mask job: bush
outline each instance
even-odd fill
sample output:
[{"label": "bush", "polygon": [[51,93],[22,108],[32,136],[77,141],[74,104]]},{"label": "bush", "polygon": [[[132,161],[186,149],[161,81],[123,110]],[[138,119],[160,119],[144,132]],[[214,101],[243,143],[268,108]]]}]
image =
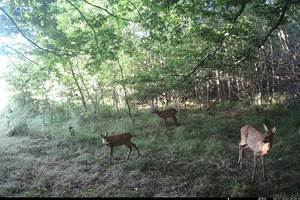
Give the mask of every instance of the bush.
[{"label": "bush", "polygon": [[8,136],[27,136],[29,132],[29,129],[26,123],[21,123],[17,125],[13,130],[9,131]]}]

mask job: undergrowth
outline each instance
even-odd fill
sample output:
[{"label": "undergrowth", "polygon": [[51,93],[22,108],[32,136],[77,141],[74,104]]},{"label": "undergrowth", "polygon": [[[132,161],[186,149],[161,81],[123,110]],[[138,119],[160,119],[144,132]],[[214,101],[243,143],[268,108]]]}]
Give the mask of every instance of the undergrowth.
[{"label": "undergrowth", "polygon": [[[62,105],[57,105],[45,112],[40,112],[28,107],[22,109],[14,108],[12,113],[2,113],[2,131],[7,130],[4,134],[21,124],[27,124],[29,139],[20,142],[13,140],[11,145],[19,145],[10,149],[9,146],[1,145],[1,152],[5,152],[0,159],[2,165],[0,169],[0,196],[39,196],[80,197],[87,196],[91,197],[100,196],[106,197],[183,196],[205,196],[209,197],[226,196],[236,197],[249,196],[289,197],[299,196],[299,161],[300,111],[298,107],[283,108],[277,105],[263,109],[257,114],[245,109],[240,117],[228,117],[225,110],[207,114],[203,111],[179,111],[177,115],[181,125],[176,127],[170,119],[166,126],[161,119],[146,110],[134,111],[135,122],[133,125],[125,110],[121,110],[119,114],[106,107],[96,115],[89,115],[80,110],[69,110]],[[251,175],[253,167],[252,151],[245,151],[243,172],[237,167],[238,151],[238,144],[240,140],[240,128],[246,124],[250,124],[259,130],[263,132],[262,124],[266,121],[277,128],[272,150],[266,159],[266,168],[267,180],[262,180],[260,166],[258,165],[256,184],[251,183]],[[131,132],[134,136],[132,140],[138,147],[142,157],[138,157],[137,152],[133,149],[130,161],[125,161],[129,150],[126,146],[115,147],[113,165],[109,163],[109,149],[101,144],[100,134],[108,131],[110,135],[122,132]],[[74,126],[75,136],[71,136],[69,132],[69,126]],[[9,116],[10,124],[4,116]]]}]

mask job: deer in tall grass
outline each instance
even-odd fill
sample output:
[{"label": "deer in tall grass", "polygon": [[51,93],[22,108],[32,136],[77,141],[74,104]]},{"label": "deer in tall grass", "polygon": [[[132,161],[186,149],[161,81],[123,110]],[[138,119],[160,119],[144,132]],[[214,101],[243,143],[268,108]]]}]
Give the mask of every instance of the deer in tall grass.
[{"label": "deer in tall grass", "polygon": [[243,151],[244,149],[249,147],[254,153],[254,167],[252,177],[252,181],[254,181],[256,169],[256,163],[257,157],[261,156],[262,168],[263,178],[265,178],[264,167],[265,163],[264,162],[264,156],[266,156],[271,149],[272,147],[272,141],[274,134],[275,136],[276,128],[274,127],[270,130],[264,123],[263,126],[266,132],[263,134],[251,126],[252,125],[247,125],[243,126],[240,130],[241,134],[241,140],[239,144],[239,154],[238,165],[239,163],[241,170],[242,168],[242,163]]},{"label": "deer in tall grass", "polygon": [[132,147],[134,147],[137,151],[138,155],[140,156],[139,150],[138,149],[136,145],[132,142],[131,143],[132,134],[128,132],[114,135],[108,136],[108,131],[105,136],[101,134],[101,138],[102,144],[106,145],[106,146],[110,147],[110,163],[112,163],[113,153],[113,151],[114,147],[123,145],[127,146],[130,150],[128,156],[127,155],[127,160],[129,160],[130,155],[132,151]]},{"label": "deer in tall grass", "polygon": [[175,124],[176,125],[178,126],[179,125],[177,119],[175,115],[176,115],[177,111],[176,109],[172,108],[160,111],[156,110],[158,109],[156,108],[152,110],[152,114],[153,113],[159,116],[160,118],[164,119],[165,123],[166,126],[167,124],[167,118],[172,118]]}]

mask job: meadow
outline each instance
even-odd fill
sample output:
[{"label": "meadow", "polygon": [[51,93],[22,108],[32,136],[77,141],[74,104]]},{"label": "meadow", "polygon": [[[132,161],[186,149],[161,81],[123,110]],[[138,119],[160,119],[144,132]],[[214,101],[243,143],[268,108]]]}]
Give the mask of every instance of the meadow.
[{"label": "meadow", "polygon": [[[299,157],[300,115],[298,107],[292,107],[273,106],[261,108],[259,114],[250,109],[241,111],[239,116],[230,116],[229,111],[213,111],[207,112],[194,109],[180,110],[177,115],[180,126],[175,126],[172,121],[168,120],[167,125],[159,118],[146,110],[136,111],[134,115],[135,123],[131,124],[131,119],[121,112],[122,117],[108,109],[94,119],[66,112],[60,106],[56,109],[45,129],[39,114],[28,117],[22,116],[33,112],[29,109],[11,115],[10,127],[7,127],[7,119],[2,116],[0,146],[1,150],[0,163],[0,196],[21,197],[147,197],[270,197],[280,198],[299,196]],[[273,139],[273,148],[266,157],[266,179],[262,178],[261,166],[259,161],[255,182],[250,181],[253,167],[253,152],[247,149],[244,154],[244,168],[240,170],[237,163],[238,159],[238,146],[240,139],[240,127],[246,124],[250,124],[264,133],[263,124],[267,120],[276,127],[277,131]],[[133,134],[132,140],[138,147],[141,153],[139,158],[134,148],[130,160],[126,160],[129,149],[125,146],[121,146],[114,149],[114,156],[113,163],[109,164],[109,148],[101,144],[100,134],[108,131],[110,135],[127,131]],[[9,136],[9,130],[19,125],[17,134]],[[68,127],[71,123],[74,127],[75,137],[69,134]]]}]

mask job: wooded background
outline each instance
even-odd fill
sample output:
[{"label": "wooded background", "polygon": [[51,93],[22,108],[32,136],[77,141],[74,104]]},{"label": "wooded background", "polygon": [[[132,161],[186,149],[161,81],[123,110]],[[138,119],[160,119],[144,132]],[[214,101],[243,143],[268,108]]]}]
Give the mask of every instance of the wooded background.
[{"label": "wooded background", "polygon": [[[201,109],[218,105],[223,108],[229,108],[237,103],[240,108],[254,105],[291,102],[299,98],[300,63],[299,58],[300,18],[298,1],[282,0],[253,1],[249,0],[237,1],[226,0],[182,1],[175,0],[153,1],[116,1],[112,0],[96,1],[47,0],[43,1],[29,0],[7,0],[1,2],[1,52],[10,58],[9,72],[4,75],[10,86],[14,99],[23,105],[34,103],[42,109],[56,102],[66,103],[73,108],[78,107],[89,113],[99,112],[101,105],[112,105],[118,113],[121,106],[128,108],[146,103],[151,106],[174,105],[183,107],[188,102]],[[5,42],[7,37],[23,38],[22,42],[16,40],[12,43]]]}]

